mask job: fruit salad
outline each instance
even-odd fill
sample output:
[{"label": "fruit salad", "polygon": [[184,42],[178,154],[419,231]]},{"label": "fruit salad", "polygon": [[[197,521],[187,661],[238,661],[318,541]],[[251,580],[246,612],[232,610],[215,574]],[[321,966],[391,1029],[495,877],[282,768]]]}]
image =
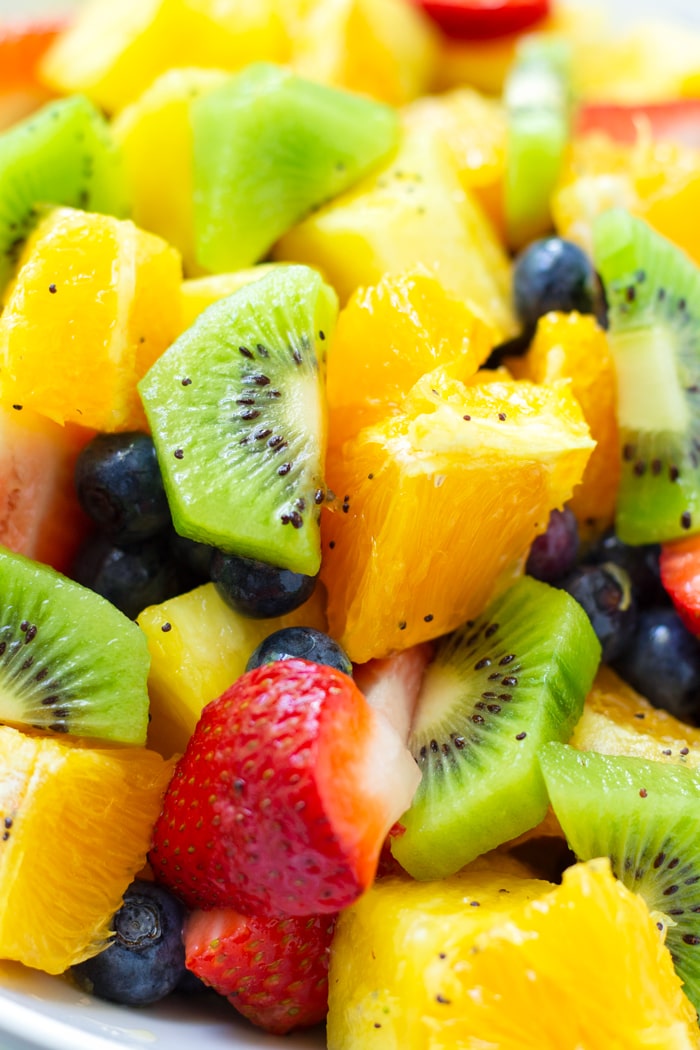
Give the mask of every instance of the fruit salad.
[{"label": "fruit salad", "polygon": [[279,1035],[335,1050],[689,1050],[700,1047],[700,313],[700,33],[665,23],[617,30],[600,13],[543,0],[122,0],[92,0],[74,16],[0,26],[0,975],[41,971],[87,1002],[117,1004],[141,1028],[150,1009],[217,1011],[232,1046],[275,1045]]}]

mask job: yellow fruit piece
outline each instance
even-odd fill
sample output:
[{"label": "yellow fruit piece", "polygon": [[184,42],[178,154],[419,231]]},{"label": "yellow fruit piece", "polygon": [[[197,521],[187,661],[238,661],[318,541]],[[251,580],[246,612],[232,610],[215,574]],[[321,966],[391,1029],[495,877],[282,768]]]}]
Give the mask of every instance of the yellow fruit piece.
[{"label": "yellow fruit piece", "polygon": [[552,209],[557,229],[561,235],[573,240],[590,252],[592,247],[591,229],[594,217],[611,207],[623,207],[642,217],[659,232],[688,253],[696,262],[700,263],[700,238],[694,224],[688,222],[688,216],[700,210],[700,150],[665,141],[654,141],[640,124],[640,136],[634,145],[618,144],[599,134],[589,134],[574,141],[569,164],[553,197]]},{"label": "yellow fruit piece", "polygon": [[30,737],[6,726],[0,728],[0,820],[7,832],[0,844],[0,957],[57,974],[98,952],[108,940],[112,916],[120,905],[124,892],[145,861],[152,831],[173,766],[149,750],[125,748],[93,749],[80,743],[67,744],[52,737]]},{"label": "yellow fruit piece", "polygon": [[438,281],[428,274],[416,273],[385,277],[375,286],[357,291],[340,315],[327,357],[327,389],[331,443],[338,444],[357,433],[361,428],[398,410],[403,398],[422,375],[440,365],[451,366],[450,374],[464,382],[486,360],[496,340],[496,333],[461,301],[447,294]]},{"label": "yellow fruit piece", "polygon": [[136,389],[136,383],[179,333],[181,267],[178,253],[159,238],[138,229],[132,222],[70,209],[55,209],[40,223],[25,245],[16,279],[8,288],[0,321],[0,399],[7,404],[19,403],[61,424],[70,422],[101,431],[146,429],[145,416]]},{"label": "yellow fruit piece", "polygon": [[670,955],[643,899],[613,878],[607,858],[568,868],[561,886],[471,867],[441,883],[419,884],[392,878],[378,883],[339,918],[330,954],[328,1050],[354,1050],[359,1046],[390,1050],[625,1050],[691,1050],[699,1045],[695,1012],[683,992]]},{"label": "yellow fruit piece", "polygon": [[517,329],[510,299],[510,263],[493,227],[480,205],[461,183],[447,147],[438,139],[427,141],[421,130],[406,129],[397,155],[391,163],[292,229],[279,241],[274,253],[276,258],[319,266],[344,302],[359,287],[377,284],[386,273],[396,274],[422,268],[432,273],[449,293],[468,302],[505,337]]},{"label": "yellow fruit piece", "polygon": [[277,0],[150,0],[92,0],[78,12],[72,25],[49,50],[39,68],[44,82],[61,94],[84,93],[109,113],[117,112],[140,96],[158,76],[170,69],[187,66],[235,71],[256,60],[283,62],[289,58],[289,43]]},{"label": "yellow fruit piece", "polygon": [[215,302],[234,293],[243,287],[259,279],[283,264],[263,263],[256,266],[235,272],[209,275],[184,281],[181,288],[181,316],[182,330],[189,328],[203,311]]},{"label": "yellow fruit piece", "polygon": [[283,617],[256,620],[238,615],[219,596],[213,584],[205,584],[190,592],[145,609],[138,617],[139,625],[145,633],[151,658],[148,686],[151,701],[148,746],[167,757],[184,751],[205,704],[222,694],[244,671],[248,659],[259,643],[276,630],[290,626],[308,626],[326,630],[325,597],[322,587],[317,587],[311,598],[298,609]]},{"label": "yellow fruit piece", "polygon": [[592,316],[552,313],[539,320],[536,334],[526,360],[530,378],[535,382],[548,384],[570,379],[572,392],[579,403],[596,444],[579,485],[575,489],[569,505],[576,515],[584,545],[613,524],[621,465],[616,409],[616,377],[606,335]]},{"label": "yellow fruit piece", "polygon": [[200,272],[195,259],[194,241],[192,135],[189,113],[192,100],[216,88],[227,79],[229,75],[217,69],[174,69],[163,74],[134,102],[123,111],[113,124],[114,135],[122,150],[133,220],[138,226],[157,234],[180,251],[186,273],[193,274]]},{"label": "yellow fruit piece", "polygon": [[296,72],[313,80],[365,94],[396,106],[424,94],[433,75],[437,54],[437,34],[418,8],[402,0],[280,0],[291,42],[291,63]]},{"label": "yellow fruit piece", "polygon": [[497,379],[464,385],[439,368],[422,378],[406,397],[399,413],[366,428],[339,448],[331,448],[327,462],[327,481],[338,500],[322,519],[323,558],[321,576],[328,590],[329,632],[342,643],[351,659],[359,664],[443,634],[481,612],[498,587],[512,580],[536,535],[545,529],[551,508],[563,505],[580,479],[593,446],[579,406],[564,383],[554,388]]}]

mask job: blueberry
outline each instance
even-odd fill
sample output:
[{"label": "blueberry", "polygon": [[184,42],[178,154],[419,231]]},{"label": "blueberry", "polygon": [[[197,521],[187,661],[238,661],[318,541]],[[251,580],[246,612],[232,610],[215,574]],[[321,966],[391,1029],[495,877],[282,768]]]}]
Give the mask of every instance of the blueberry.
[{"label": "blueberry", "polygon": [[154,537],[170,525],[171,517],[153,442],[150,436],[139,432],[100,434],[90,441],[80,453],[75,466],[75,485],[81,506],[102,532],[116,544],[125,545]]},{"label": "blueberry", "polygon": [[182,932],[185,910],[182,904],[168,891],[156,884],[136,879],[125,893],[123,905],[113,918],[115,937],[106,949],[96,956],[73,967],[71,973],[82,989],[101,998],[127,1005],[147,1005],[157,1002],[175,989],[185,976],[185,953]]},{"label": "blueberry", "polygon": [[599,313],[601,296],[599,283],[591,262],[586,254],[575,244],[557,237],[549,237],[532,242],[516,259],[513,274],[513,292],[516,312],[526,332],[532,332],[539,318],[551,311],[590,313]]},{"label": "blueberry", "polygon": [[246,668],[248,671],[268,663],[281,660],[300,658],[332,667],[348,675],[352,675],[352,664],[342,647],[325,633],[311,627],[299,626],[284,628],[274,632],[261,642],[249,658]]},{"label": "blueberry", "polygon": [[538,580],[550,583],[560,580],[574,569],[577,561],[579,546],[578,524],[575,515],[568,507],[562,510],[552,509],[546,531],[537,537],[531,546],[526,565],[526,572]]},{"label": "blueberry", "polygon": [[261,561],[224,553],[217,550],[212,555],[210,570],[211,579],[214,583],[219,594],[227,604],[242,615],[252,618],[269,618],[283,615],[292,611],[304,603],[313,593],[317,578],[276,567]]},{"label": "blueberry", "polygon": [[159,603],[182,592],[176,564],[171,560],[167,546],[157,540],[150,540],[126,549],[116,546],[103,536],[98,535],[90,538],[81,546],[72,564],[71,575],[75,580],[106,598],[130,618],[134,618],[147,606]]},{"label": "blueberry", "polygon": [[210,581],[210,565],[213,548],[205,544],[181,536],[173,530],[169,533],[168,540],[169,549],[172,559],[177,566],[183,592],[194,588]]},{"label": "blueberry", "polygon": [[656,706],[666,709],[683,721],[694,723],[700,722],[700,641],[687,630],[674,610],[668,607],[644,609],[639,615],[637,627],[630,642],[613,664],[614,669],[634,688]]},{"label": "blueberry", "polygon": [[670,600],[661,582],[659,565],[660,545],[631,546],[622,542],[612,530],[605,533],[587,552],[584,561],[590,564],[613,563],[623,569],[628,574],[631,584],[634,598],[638,608],[644,608],[654,605],[670,605]]},{"label": "blueberry", "polygon": [[624,571],[611,563],[598,566],[580,566],[561,581],[558,586],[567,591],[577,600],[589,617],[602,648],[602,660],[608,664],[621,653],[628,642],[636,625],[637,609],[633,599],[629,578]]}]

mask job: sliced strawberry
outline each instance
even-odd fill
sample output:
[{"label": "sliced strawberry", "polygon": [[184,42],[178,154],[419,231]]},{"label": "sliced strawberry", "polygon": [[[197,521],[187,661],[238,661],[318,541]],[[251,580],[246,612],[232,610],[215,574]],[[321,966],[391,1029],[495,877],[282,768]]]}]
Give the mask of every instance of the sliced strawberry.
[{"label": "sliced strawberry", "polygon": [[156,876],[193,908],[234,907],[250,915],[307,915],[337,912],[357,898],[373,880],[381,846],[390,827],[408,807],[420,778],[417,766],[389,722],[371,709],[351,678],[331,668],[295,658],[266,665],[241,676],[227,692],[206,707],[171,782],[155,829],[151,859]]},{"label": "sliced strawberry", "polygon": [[662,545],[660,560],[661,580],[685,626],[694,634],[700,636],[700,535],[696,535],[684,540]]},{"label": "sliced strawberry", "polygon": [[458,39],[489,39],[520,32],[533,26],[547,16],[551,8],[550,0],[414,0],[446,35]]},{"label": "sliced strawberry", "polygon": [[184,933],[187,968],[208,985],[227,998],[237,1010],[254,1024],[274,1034],[284,1034],[293,1029],[317,1024],[325,1020],[328,1004],[328,966],[335,916],[281,917],[248,917],[232,909],[208,911],[194,910],[188,917]]},{"label": "sliced strawberry", "polygon": [[425,672],[434,654],[434,647],[431,641],[410,647],[385,659],[374,659],[364,664],[355,666],[353,674],[355,682],[373,709],[383,713],[399,734],[403,742],[407,742],[415,708]]},{"label": "sliced strawberry", "polygon": [[637,104],[588,103],[581,106],[577,115],[577,133],[581,135],[593,132],[600,132],[621,143],[634,143],[645,130],[654,138],[673,141],[692,147],[700,148],[700,99],[682,99],[669,102]]},{"label": "sliced strawberry", "polygon": [[7,127],[26,116],[49,99],[53,95],[38,79],[38,66],[41,59],[58,35],[68,25],[68,18],[57,16],[30,20],[11,20],[0,25],[0,129]]}]

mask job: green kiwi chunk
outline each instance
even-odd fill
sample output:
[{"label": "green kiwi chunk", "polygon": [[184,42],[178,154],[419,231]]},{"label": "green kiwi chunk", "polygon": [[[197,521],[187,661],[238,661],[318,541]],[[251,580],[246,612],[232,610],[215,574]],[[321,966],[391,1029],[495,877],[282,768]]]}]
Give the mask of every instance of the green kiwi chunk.
[{"label": "green kiwi chunk", "polygon": [[358,95],[305,80],[285,68],[266,63],[254,63],[221,87],[194,101],[191,110],[194,150],[194,195],[196,251],[199,264],[213,273],[245,268],[265,256],[276,240],[309,212],[345,190],[385,158],[397,144],[399,132],[398,114],[389,106]]},{"label": "green kiwi chunk", "polygon": [[524,576],[477,618],[441,640],[421,688],[409,746],[422,771],[422,780],[410,809],[400,819],[405,831],[391,839],[391,851],[403,867],[417,879],[437,879],[452,874],[472,859],[538,824],[546,814],[548,799],[536,754],[544,741],[568,739],[581,714],[600,659],[600,646],[586,614],[570,594]]},{"label": "green kiwi chunk", "polygon": [[126,214],[125,184],[120,152],[112,139],[108,124],[91,102],[83,96],[72,96],[47,104],[31,117],[0,134],[0,292],[11,276],[24,241],[35,223],[42,205],[59,205],[119,216]]},{"label": "green kiwi chunk", "polygon": [[554,811],[578,860],[608,856],[615,876],[644,899],[662,929],[685,991],[696,1009],[700,1008],[700,772],[688,768],[630,756],[609,756],[591,752],[582,752],[561,743],[548,743],[540,751],[540,763]]},{"label": "green kiwi chunk", "polygon": [[552,226],[550,202],[559,177],[571,134],[572,113],[571,60],[571,45],[562,39],[534,34],[523,39],[516,52],[516,59],[506,82],[504,96],[507,125],[506,167],[504,181],[504,208],[508,240],[512,248],[521,248],[531,240],[547,232]]},{"label": "green kiwi chunk", "polygon": [[144,632],[105,599],[46,566],[0,547],[0,723],[19,728],[32,728],[137,746],[145,745],[149,707],[147,682],[150,660]]},{"label": "green kiwi chunk", "polygon": [[180,534],[231,553],[260,560],[306,575],[316,575],[320,566],[320,506],[325,499],[324,474],[326,423],[324,380],[325,348],[334,328],[338,308],[336,294],[313,269],[303,266],[281,267],[208,308],[152,367],[138,385],[155,443],[175,528]]},{"label": "green kiwi chunk", "polygon": [[615,529],[622,540],[632,545],[667,541],[700,531],[700,270],[691,259],[642,220],[619,208],[600,214],[594,224],[594,262],[604,284],[609,314],[609,342],[617,373],[618,411],[622,458],[622,470]]}]

